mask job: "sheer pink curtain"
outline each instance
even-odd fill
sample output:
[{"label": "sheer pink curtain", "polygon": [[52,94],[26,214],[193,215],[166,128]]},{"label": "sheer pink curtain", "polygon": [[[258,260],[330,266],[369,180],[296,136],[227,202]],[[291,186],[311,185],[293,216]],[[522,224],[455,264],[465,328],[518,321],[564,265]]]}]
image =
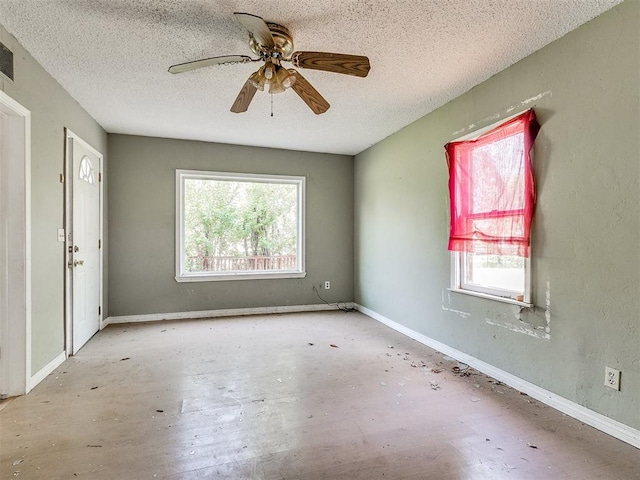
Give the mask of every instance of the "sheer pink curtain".
[{"label": "sheer pink curtain", "polygon": [[475,140],[448,143],[445,147],[448,156],[451,225],[448,249],[452,251],[470,252],[482,254],[515,255],[525,257],[529,256],[531,221],[535,205],[535,185],[531,163],[530,152],[539,128],[533,109],[527,111],[487,132]]}]

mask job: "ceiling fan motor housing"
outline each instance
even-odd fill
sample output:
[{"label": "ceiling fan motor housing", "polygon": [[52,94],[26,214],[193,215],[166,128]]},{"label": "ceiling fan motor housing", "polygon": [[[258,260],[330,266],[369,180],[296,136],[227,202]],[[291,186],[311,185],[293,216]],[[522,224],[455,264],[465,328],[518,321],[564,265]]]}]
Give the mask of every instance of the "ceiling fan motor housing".
[{"label": "ceiling fan motor housing", "polygon": [[275,48],[266,47],[261,45],[252,35],[250,39],[250,49],[256,54],[262,57],[266,56],[270,57],[275,56],[279,58],[288,58],[294,50],[293,40],[289,30],[285,27],[276,23],[266,22],[267,25],[272,35],[275,44]]}]

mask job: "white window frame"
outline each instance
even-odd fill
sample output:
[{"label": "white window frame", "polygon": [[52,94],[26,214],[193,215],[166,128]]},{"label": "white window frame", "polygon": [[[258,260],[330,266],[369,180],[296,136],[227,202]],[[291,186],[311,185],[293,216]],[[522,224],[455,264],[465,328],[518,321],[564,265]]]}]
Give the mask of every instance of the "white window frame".
[{"label": "white window frame", "polygon": [[[451,291],[494,300],[526,307],[532,307],[531,292],[531,262],[530,257],[525,257],[524,273],[525,281],[524,292],[489,287],[475,284],[465,283],[464,279],[465,277],[464,272],[467,259],[467,252],[451,252],[451,285],[449,289]],[[522,300],[517,299],[522,295]]]},{"label": "white window frame", "polygon": [[[464,280],[464,275],[467,253],[465,252],[450,252],[451,264],[450,286],[449,291],[460,293],[526,307],[532,307],[531,277],[531,249],[529,257],[525,257],[525,281],[524,292],[519,292],[511,290],[495,288],[467,283]],[[501,125],[522,114],[524,112],[519,112],[468,134],[452,140],[453,142],[474,140],[481,136],[485,133]],[[534,153],[532,148],[531,154],[531,158],[533,158]],[[518,297],[522,297],[521,301]]]},{"label": "white window frame", "polygon": [[[176,274],[175,278],[177,282],[191,282],[269,279],[301,278],[306,276],[305,265],[305,204],[306,178],[302,176],[239,173],[187,170],[176,169]],[[233,272],[204,272],[190,273],[185,271],[184,244],[184,184],[187,179],[201,179],[234,181],[260,183],[288,184],[297,186],[297,217],[298,221],[297,240],[297,268],[293,270]]]}]

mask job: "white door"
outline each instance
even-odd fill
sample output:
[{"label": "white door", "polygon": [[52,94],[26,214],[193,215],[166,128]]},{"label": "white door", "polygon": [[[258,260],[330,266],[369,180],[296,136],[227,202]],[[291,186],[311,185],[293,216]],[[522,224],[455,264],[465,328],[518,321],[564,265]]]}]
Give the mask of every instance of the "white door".
[{"label": "white door", "polygon": [[101,156],[78,138],[72,136],[69,140],[72,162],[72,217],[71,248],[69,265],[72,270],[72,328],[73,334],[72,353],[74,354],[100,329],[100,196],[99,176]]},{"label": "white door", "polygon": [[0,112],[0,400],[8,395],[8,385],[7,387],[8,374],[5,370],[8,365],[4,359],[3,350],[5,346],[3,339],[7,337],[8,321],[7,302],[8,298],[7,291],[7,278],[9,273],[6,258],[8,253],[7,240],[7,202],[5,198],[5,193],[7,189],[7,176],[4,151],[5,139],[4,126],[6,122],[6,115]]},{"label": "white door", "polygon": [[30,366],[30,192],[30,112],[0,90],[0,395],[15,396],[29,391],[31,375]]}]

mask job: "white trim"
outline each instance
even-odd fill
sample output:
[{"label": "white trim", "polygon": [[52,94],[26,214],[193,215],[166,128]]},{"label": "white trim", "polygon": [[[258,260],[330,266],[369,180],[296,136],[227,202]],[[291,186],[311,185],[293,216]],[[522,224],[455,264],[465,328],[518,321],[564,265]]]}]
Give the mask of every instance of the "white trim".
[{"label": "white trim", "polygon": [[26,110],[25,121],[25,225],[25,308],[26,330],[26,371],[27,381],[25,394],[30,391],[29,383],[31,375],[32,363],[32,286],[31,271],[32,261],[31,250],[32,246],[31,241],[31,115],[30,111]]},{"label": "white trim", "polygon": [[452,287],[447,289],[448,291],[482,298],[501,302],[520,306],[526,308],[530,308],[534,306],[532,303],[523,302],[506,297],[502,297],[494,295],[481,292],[459,288],[454,288]]},{"label": "white trim", "polygon": [[52,360],[35,374],[29,378],[27,392],[34,388],[36,386],[50,374],[67,359],[66,353],[63,351],[59,354]]},{"label": "white trim", "polygon": [[104,224],[104,187],[105,179],[103,170],[104,155],[68,128],[65,127],[65,183],[64,187],[65,195],[65,211],[64,226],[66,240],[64,258],[65,281],[65,351],[67,355],[73,355],[73,327],[72,312],[73,308],[72,293],[72,276],[71,271],[66,265],[70,257],[68,249],[73,247],[72,237],[73,233],[73,214],[72,210],[73,202],[73,184],[74,180],[73,169],[73,142],[77,143],[94,155],[98,158],[97,178],[99,190],[99,238],[101,245],[99,252],[99,302],[100,306],[99,323],[99,329],[103,329],[104,319],[104,256],[105,244],[103,228]]},{"label": "white trim", "polygon": [[1,147],[7,146],[6,156],[3,162],[10,172],[11,189],[7,193],[12,196],[5,198],[14,205],[21,204],[24,209],[12,208],[9,215],[2,220],[11,222],[12,236],[6,236],[12,245],[5,246],[11,249],[11,260],[18,263],[13,266],[6,266],[12,273],[12,280],[6,288],[10,300],[4,316],[0,316],[0,328],[3,332],[1,343],[3,369],[3,394],[16,395],[27,393],[31,372],[31,204],[31,112],[4,92],[0,90],[0,109],[6,116],[4,139]]},{"label": "white trim", "polygon": [[359,304],[354,305],[360,312],[417,341],[470,366],[526,394],[539,401],[595,428],[635,447],[640,449],[640,431],[587,408],[518,377],[438,341],[419,333]]},{"label": "white trim", "polygon": [[[155,321],[176,320],[196,319],[238,316],[259,315],[285,313],[294,313],[337,310],[337,305],[317,304],[311,305],[304,305],[282,306],[228,309],[186,312],[164,313],[137,315],[108,317],[104,322],[104,326],[111,324],[134,323]],[[344,304],[349,308],[352,304]]]},{"label": "white trim", "polygon": [[226,274],[211,274],[207,275],[197,274],[185,274],[180,277],[176,276],[175,280],[180,283],[185,282],[197,282],[220,281],[247,280],[283,279],[290,278],[302,278],[306,277],[306,272],[298,272],[286,271],[282,272],[274,271],[267,271],[267,273],[243,272],[237,272]]},{"label": "white trim", "polygon": [[[306,230],[305,226],[306,212],[305,204],[306,192],[306,177],[300,176],[273,174],[257,174],[188,170],[176,169],[175,202],[176,221],[175,230],[175,281],[180,282],[195,282],[241,280],[301,278],[306,276],[305,256],[305,240]],[[186,273],[184,269],[184,183],[186,179],[198,179],[221,180],[243,182],[266,183],[296,185],[297,189],[297,201],[298,215],[296,257],[297,255],[297,266],[296,270],[272,271],[224,272]]]}]

